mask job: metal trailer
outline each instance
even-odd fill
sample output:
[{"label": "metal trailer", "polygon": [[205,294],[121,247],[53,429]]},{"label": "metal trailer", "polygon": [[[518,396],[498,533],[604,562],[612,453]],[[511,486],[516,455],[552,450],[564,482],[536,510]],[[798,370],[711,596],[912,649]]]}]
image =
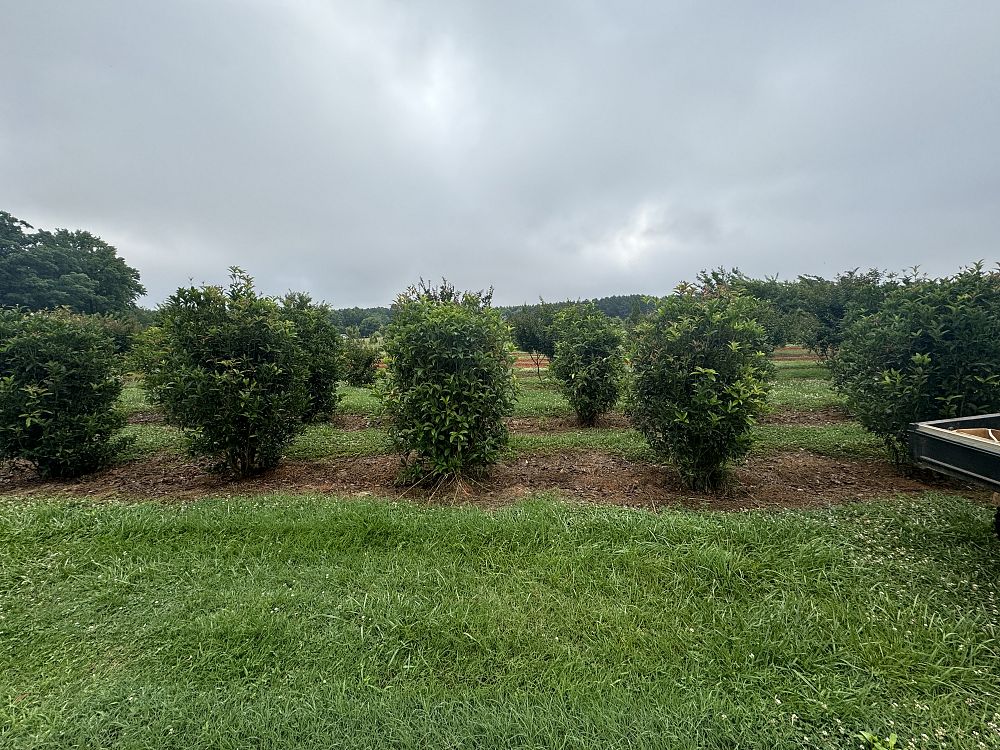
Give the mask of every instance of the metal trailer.
[{"label": "metal trailer", "polygon": [[[1000,413],[979,416],[911,423],[908,430],[908,443],[912,459],[919,466],[957,478],[989,487],[996,493],[1000,493]],[[977,429],[988,435],[994,430],[996,439],[977,437],[954,431]],[[1000,508],[998,508],[994,523],[994,530],[1000,537]]]}]

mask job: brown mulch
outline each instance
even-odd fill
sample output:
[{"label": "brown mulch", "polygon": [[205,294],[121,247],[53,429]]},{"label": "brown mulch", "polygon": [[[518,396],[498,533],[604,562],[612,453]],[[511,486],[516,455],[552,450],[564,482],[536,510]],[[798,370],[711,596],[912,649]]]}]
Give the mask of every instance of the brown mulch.
[{"label": "brown mulch", "polygon": [[593,428],[583,427],[575,416],[510,418],[506,420],[507,426],[512,432],[534,434],[571,431],[583,429],[623,429],[631,426],[627,417],[620,413],[608,413],[600,416]]},{"label": "brown mulch", "polygon": [[378,426],[378,420],[368,415],[360,414],[342,414],[338,413],[329,421],[333,426],[339,429],[347,431],[360,431],[374,426]]},{"label": "brown mulch", "polygon": [[908,493],[928,490],[933,486],[899,475],[890,464],[880,461],[844,461],[804,452],[789,452],[754,457],[735,471],[736,487],[726,495],[686,492],[671,469],[632,461],[597,451],[570,451],[524,456],[498,464],[486,480],[435,490],[399,487],[394,483],[401,464],[398,456],[379,456],[323,461],[286,461],[264,476],[238,481],[209,474],[204,467],[178,456],[164,454],[104,470],[75,481],[41,481],[24,466],[6,467],[0,474],[0,495],[62,495],[123,500],[192,500],[209,496],[257,494],[275,492],[327,493],[397,497],[432,503],[466,503],[488,508],[502,507],[534,493],[550,490],[578,501],[655,509],[668,506],[722,510],[808,508],[896,493]]},{"label": "brown mulch", "polygon": [[782,347],[775,350],[772,354],[772,360],[788,360],[803,361],[801,360],[819,361],[819,357],[804,347],[791,346],[789,347]]},{"label": "brown mulch", "polygon": [[161,423],[165,421],[163,413],[157,410],[143,410],[134,412],[128,415],[127,420],[128,424],[142,424]]},{"label": "brown mulch", "polygon": [[805,411],[790,409],[778,409],[766,415],[759,421],[763,424],[780,425],[819,426],[835,424],[850,421],[850,416],[839,407],[827,407],[820,409]]}]

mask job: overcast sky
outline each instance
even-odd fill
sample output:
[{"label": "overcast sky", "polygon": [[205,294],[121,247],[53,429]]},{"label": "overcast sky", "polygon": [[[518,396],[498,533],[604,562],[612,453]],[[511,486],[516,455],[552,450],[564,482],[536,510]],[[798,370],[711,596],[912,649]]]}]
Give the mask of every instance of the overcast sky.
[{"label": "overcast sky", "polygon": [[754,275],[832,274],[856,266],[899,269],[917,264],[937,275],[977,259],[1000,260],[1000,1],[727,2],[443,1],[224,0],[116,1],[15,0],[4,4],[0,50],[0,207],[40,227],[86,228],[110,241],[141,274],[153,306],[181,283],[223,281],[230,264],[247,268],[269,294],[302,289],[339,307],[384,305],[416,278],[446,276],[463,288],[494,286],[500,304],[637,292],[661,295],[705,266],[737,266]]}]

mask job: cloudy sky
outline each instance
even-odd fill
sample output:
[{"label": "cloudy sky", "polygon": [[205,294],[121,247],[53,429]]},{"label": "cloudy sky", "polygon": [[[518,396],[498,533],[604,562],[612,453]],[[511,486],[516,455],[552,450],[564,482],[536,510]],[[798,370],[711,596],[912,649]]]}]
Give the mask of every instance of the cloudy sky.
[{"label": "cloudy sky", "polygon": [[222,281],[232,263],[248,269],[267,292],[303,289],[338,306],[381,306],[416,278],[445,276],[466,288],[494,285],[498,303],[637,292],[662,294],[706,266],[737,266],[752,274],[831,274],[856,266],[898,269],[917,264],[937,275],[979,258],[1000,260],[1000,1],[735,2],[505,1],[172,0],[168,2],[24,0],[5,4],[0,52],[0,207],[40,227],[86,228],[108,239],[141,274],[153,305],[182,283]]}]

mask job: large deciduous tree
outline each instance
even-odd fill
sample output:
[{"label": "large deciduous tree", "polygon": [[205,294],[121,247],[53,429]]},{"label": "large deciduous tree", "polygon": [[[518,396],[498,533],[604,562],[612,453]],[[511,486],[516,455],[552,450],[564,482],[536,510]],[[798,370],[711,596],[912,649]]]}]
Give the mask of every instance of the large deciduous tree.
[{"label": "large deciduous tree", "polygon": [[37,310],[67,307],[81,313],[114,313],[132,310],[138,297],[145,293],[137,270],[127,265],[112,245],[86,231],[70,231],[65,229],[32,231],[32,226],[6,212],[0,211],[0,306]]}]

